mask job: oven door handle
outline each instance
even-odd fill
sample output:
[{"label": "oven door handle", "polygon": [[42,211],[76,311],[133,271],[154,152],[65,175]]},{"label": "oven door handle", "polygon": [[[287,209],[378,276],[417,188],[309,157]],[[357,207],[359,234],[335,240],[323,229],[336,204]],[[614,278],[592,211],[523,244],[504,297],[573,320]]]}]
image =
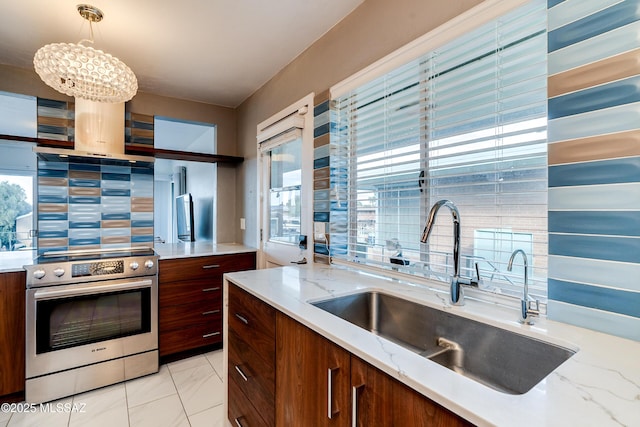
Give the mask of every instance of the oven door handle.
[{"label": "oven door handle", "polygon": [[140,280],[115,284],[102,284],[80,285],[75,285],[67,287],[63,287],[54,289],[39,289],[34,294],[34,299],[38,300],[85,295],[100,293],[114,292],[135,289],[151,287],[153,282],[147,278],[146,280]]}]

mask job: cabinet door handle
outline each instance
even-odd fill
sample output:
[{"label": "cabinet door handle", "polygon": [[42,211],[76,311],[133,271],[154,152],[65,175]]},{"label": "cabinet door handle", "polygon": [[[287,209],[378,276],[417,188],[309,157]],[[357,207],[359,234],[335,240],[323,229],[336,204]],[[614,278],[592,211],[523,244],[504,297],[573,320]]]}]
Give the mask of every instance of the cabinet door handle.
[{"label": "cabinet door handle", "polygon": [[334,410],[332,403],[333,403],[333,377],[334,373],[338,371],[341,368],[337,367],[335,368],[328,368],[327,381],[327,415],[329,419],[332,419],[333,415],[336,415],[340,410]]},{"label": "cabinet door handle", "polygon": [[357,427],[358,425],[358,402],[360,391],[364,388],[365,384],[360,384],[362,385],[352,387],[352,427]]},{"label": "cabinet door handle", "polygon": [[234,421],[237,427],[243,427],[240,421],[240,418],[242,417],[238,417],[234,419]]},{"label": "cabinet door handle", "polygon": [[236,317],[241,321],[247,325],[249,324],[248,320],[244,317],[241,315],[237,313],[235,313],[235,317]]},{"label": "cabinet door handle", "polygon": [[208,315],[215,314],[220,312],[220,310],[210,310],[212,311],[207,311],[202,313],[202,315]]},{"label": "cabinet door handle", "polygon": [[210,333],[202,335],[202,338],[208,338],[213,336],[220,335],[220,332],[212,332],[214,333]]},{"label": "cabinet door handle", "polygon": [[205,292],[209,292],[216,291],[220,290],[220,287],[214,287],[210,288],[203,288],[202,291]]},{"label": "cabinet door handle", "polygon": [[211,269],[218,268],[221,266],[217,264],[213,264],[211,265],[206,265],[202,266],[202,269]]},{"label": "cabinet door handle", "polygon": [[237,365],[234,365],[235,369],[238,373],[243,379],[246,382],[248,382],[248,378],[244,373],[241,368]]}]

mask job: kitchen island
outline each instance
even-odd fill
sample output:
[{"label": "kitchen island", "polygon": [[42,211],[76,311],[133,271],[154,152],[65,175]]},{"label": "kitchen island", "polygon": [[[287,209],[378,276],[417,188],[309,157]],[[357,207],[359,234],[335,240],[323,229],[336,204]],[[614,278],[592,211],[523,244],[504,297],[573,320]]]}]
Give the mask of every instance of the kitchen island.
[{"label": "kitchen island", "polygon": [[[482,426],[565,426],[569,425],[592,426],[640,426],[640,342],[633,341],[541,318],[532,326],[520,325],[516,309],[469,299],[464,307],[449,306],[446,285],[436,282],[420,285],[336,266],[309,265],[302,267],[289,267],[225,274],[225,312],[227,312],[229,282],[241,289],[429,399],[474,424]],[[378,290],[521,334],[575,350],[575,354],[524,395],[507,394],[488,387],[450,370],[396,344],[349,323],[308,303],[367,290]],[[225,354],[229,347],[225,341]]]}]

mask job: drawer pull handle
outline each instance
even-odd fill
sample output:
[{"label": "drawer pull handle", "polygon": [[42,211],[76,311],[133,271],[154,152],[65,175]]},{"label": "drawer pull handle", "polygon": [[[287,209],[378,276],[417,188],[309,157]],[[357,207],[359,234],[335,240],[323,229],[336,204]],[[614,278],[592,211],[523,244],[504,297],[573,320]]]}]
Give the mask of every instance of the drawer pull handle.
[{"label": "drawer pull handle", "polygon": [[214,333],[205,334],[201,337],[204,338],[208,338],[214,336],[220,335],[220,332],[212,332]]},{"label": "drawer pull handle", "polygon": [[202,269],[211,269],[218,268],[221,266],[217,264],[212,264],[214,265],[206,265],[202,266]]},{"label": "drawer pull handle", "polygon": [[360,391],[360,390],[364,388],[364,384],[361,385],[352,387],[352,427],[357,427],[358,423],[358,402]]},{"label": "drawer pull handle", "polygon": [[220,312],[220,310],[214,310],[210,311],[207,311],[202,313],[202,315],[208,315],[215,314]]},{"label": "drawer pull handle", "polygon": [[239,418],[235,418],[234,421],[237,427],[243,427],[240,421],[238,420],[242,417],[237,417]]},{"label": "drawer pull handle", "polygon": [[235,316],[241,321],[247,325],[249,324],[249,322],[246,318],[241,315],[237,313],[235,313]]},{"label": "drawer pull handle", "polygon": [[220,290],[220,287],[214,287],[210,288],[203,288],[202,291],[205,292],[209,292],[216,291]]},{"label": "drawer pull handle", "polygon": [[235,369],[238,373],[243,379],[246,382],[248,382],[248,378],[244,373],[241,368],[237,365],[234,365]]},{"label": "drawer pull handle", "polygon": [[335,368],[328,368],[327,392],[327,414],[329,419],[332,419],[334,415],[336,415],[340,410],[334,410],[332,403],[333,403],[333,376],[335,372],[339,370],[339,366]]}]

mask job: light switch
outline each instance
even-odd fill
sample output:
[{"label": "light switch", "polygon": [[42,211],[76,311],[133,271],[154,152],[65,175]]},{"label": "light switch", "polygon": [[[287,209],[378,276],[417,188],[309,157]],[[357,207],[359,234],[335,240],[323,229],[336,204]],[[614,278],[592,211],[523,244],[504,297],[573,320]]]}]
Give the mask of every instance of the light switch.
[{"label": "light switch", "polygon": [[245,218],[240,218],[240,228],[241,230],[245,230],[246,228]]}]

